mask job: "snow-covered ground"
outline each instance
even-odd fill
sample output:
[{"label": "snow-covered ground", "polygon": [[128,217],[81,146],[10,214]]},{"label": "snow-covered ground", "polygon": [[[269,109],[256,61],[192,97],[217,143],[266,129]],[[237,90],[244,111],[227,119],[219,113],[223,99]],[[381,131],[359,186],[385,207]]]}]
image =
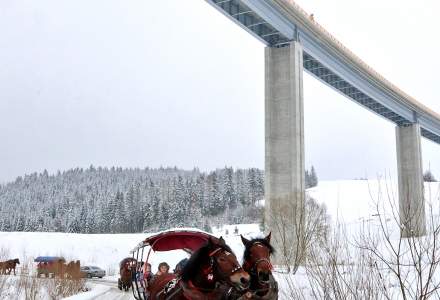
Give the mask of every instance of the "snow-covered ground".
[{"label": "snow-covered ground", "polygon": [[5,249],[9,254],[8,256],[12,258],[18,257],[22,261],[32,260],[38,256],[63,256],[67,261],[72,260],[81,260],[81,265],[96,265],[104,269],[107,273],[114,274],[117,270],[117,266],[120,260],[128,255],[128,252],[146,235],[142,234],[98,234],[94,235],[61,233],[23,232],[0,232],[0,249]]},{"label": "snow-covered ground", "polygon": [[[141,241],[151,234],[146,233],[136,234],[97,234],[93,235],[83,234],[28,232],[0,232],[0,248],[6,256],[19,258],[21,262],[31,262],[35,257],[44,255],[53,256],[62,256],[69,260],[81,260],[81,265],[95,265],[107,270],[107,275],[102,281],[95,280],[87,285],[93,290],[88,292],[68,298],[74,300],[97,299],[132,299],[131,293],[122,293],[117,288],[117,275],[119,262],[124,258],[130,255],[129,252]],[[241,261],[244,248],[238,235],[242,234],[251,237],[259,234],[259,224],[240,224],[214,228],[214,235],[223,236]],[[152,264],[153,270],[157,268],[159,263],[165,261],[173,268],[183,258],[188,256],[184,251],[177,250],[173,251],[152,253],[149,260]],[[239,233],[234,233],[236,226]]]},{"label": "snow-covered ground", "polygon": [[[380,210],[384,209],[387,213],[391,213],[389,202],[390,198],[396,204],[398,199],[397,180],[387,179],[385,180],[350,180],[328,181],[320,181],[318,186],[307,190],[307,194],[321,203],[325,204],[332,221],[347,224],[359,222],[370,219],[376,214],[376,209],[375,205],[379,201]],[[426,209],[428,210],[431,204],[433,208],[434,214],[439,215],[440,184],[438,181],[433,183],[425,183],[425,189]]]},{"label": "snow-covered ground", "polygon": [[[0,232],[0,255],[12,258],[17,257],[23,262],[32,260],[40,255],[63,256],[68,260],[81,260],[81,265],[96,265],[106,270],[111,280],[116,280],[119,261],[128,256],[131,249],[149,234],[144,233],[134,234],[95,234],[91,235],[83,234],[10,232]],[[378,199],[385,200],[390,196],[397,199],[396,182],[386,181],[345,180],[347,181],[321,181],[317,187],[308,190],[308,194],[314,198],[320,203],[325,203],[332,221],[337,220],[341,223],[348,224],[356,223],[373,218],[375,211],[375,203]],[[243,251],[239,233],[250,237],[261,235],[259,224],[243,224],[241,225],[229,225],[213,229],[213,233],[218,236],[222,235],[237,255],[240,261]],[[107,284],[99,284],[93,283],[93,288],[91,292],[69,298],[71,299],[112,299],[110,295],[115,295],[120,292],[109,285],[107,280]],[[158,262],[167,261],[173,269],[177,262],[186,255],[182,250],[164,253],[154,253],[149,260],[153,263],[153,269],[157,268]],[[425,192],[428,205],[433,204],[434,214],[439,214],[439,207],[438,203],[440,187],[438,183],[425,184]],[[120,299],[130,298],[129,293],[124,295]]]}]

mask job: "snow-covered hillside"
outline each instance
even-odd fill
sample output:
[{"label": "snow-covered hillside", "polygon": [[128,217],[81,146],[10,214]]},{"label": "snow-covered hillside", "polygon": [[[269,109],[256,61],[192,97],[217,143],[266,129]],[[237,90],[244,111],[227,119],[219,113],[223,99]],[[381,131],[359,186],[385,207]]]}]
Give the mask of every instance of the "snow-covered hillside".
[{"label": "snow-covered hillside", "polygon": [[[389,200],[397,204],[398,200],[397,181],[389,179],[390,180],[350,180],[328,181],[320,181],[318,186],[307,190],[307,194],[319,202],[325,204],[332,221],[347,224],[369,219],[376,214],[376,203],[378,203],[381,209],[385,209],[388,213],[390,209]],[[432,183],[425,183],[425,189],[426,209],[428,210],[431,204],[435,215],[439,214],[440,182],[434,182]]]}]

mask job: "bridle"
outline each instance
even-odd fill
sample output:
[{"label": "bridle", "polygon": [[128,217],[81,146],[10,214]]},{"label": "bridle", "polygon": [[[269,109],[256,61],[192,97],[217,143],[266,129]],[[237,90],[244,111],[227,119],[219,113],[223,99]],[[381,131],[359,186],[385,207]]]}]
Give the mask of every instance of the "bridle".
[{"label": "bridle", "polygon": [[[271,252],[269,247],[265,243],[258,241],[254,241],[250,246],[246,245],[246,248],[249,252],[249,256],[245,260],[243,265],[243,269],[248,272],[251,276],[251,281],[256,285],[254,286],[251,282],[251,288],[250,290],[253,294],[251,299],[265,300],[270,299],[278,299],[278,285],[276,281],[275,281],[271,272],[273,270],[273,266],[270,261],[270,256]],[[269,257],[262,257],[252,262],[252,255],[250,249],[255,246],[263,247],[269,250]],[[269,270],[269,281],[261,280],[259,275],[257,269],[261,264],[266,264]]]},{"label": "bridle", "polygon": [[[218,247],[218,248],[210,252],[208,255],[210,258],[210,267],[207,269],[211,272],[212,272],[216,263],[218,264],[215,258],[217,257],[216,254],[223,250],[227,256],[230,255],[232,255],[233,254],[229,252],[220,247]],[[239,271],[243,269],[238,263],[231,271],[229,275],[225,276],[227,278],[231,276]]]},{"label": "bridle", "polygon": [[[247,270],[249,274],[257,277],[260,284],[264,284],[265,282],[260,281],[259,275],[257,271],[257,267],[264,262],[267,266],[269,270],[273,270],[273,266],[270,261],[271,260],[267,257],[262,257],[264,258],[257,259],[252,265],[251,263],[246,261],[244,265],[245,269],[246,270]],[[259,245],[263,247],[266,247],[263,243],[259,242],[254,242],[249,248],[249,249],[257,245]]]},{"label": "bridle", "polygon": [[[208,255],[210,259],[209,266],[202,270],[203,274],[209,280],[210,276],[212,276],[210,280],[214,280],[213,273],[214,270],[218,264],[216,259],[221,251],[225,251],[225,255],[233,255],[231,253],[221,247],[218,247],[209,253]],[[217,288],[217,286],[211,289],[207,288],[203,288],[195,286],[191,281],[189,281],[187,287],[183,286],[182,287],[184,291],[193,290],[204,293],[214,292]],[[224,276],[224,277],[217,281],[222,282],[228,285],[231,285],[231,283],[227,283],[224,278],[228,278],[239,271],[244,269],[239,264],[231,270],[229,275]],[[231,286],[227,292],[227,297],[232,293],[233,287]],[[185,295],[184,296],[188,299]]]}]

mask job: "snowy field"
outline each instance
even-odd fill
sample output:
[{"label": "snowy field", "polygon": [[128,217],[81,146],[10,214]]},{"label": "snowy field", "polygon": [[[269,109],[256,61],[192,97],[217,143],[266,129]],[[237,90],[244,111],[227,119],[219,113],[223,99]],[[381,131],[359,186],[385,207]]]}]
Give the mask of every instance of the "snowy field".
[{"label": "snowy field", "polygon": [[[141,241],[151,234],[146,233],[136,234],[79,234],[61,233],[21,232],[0,232],[0,248],[9,257],[18,258],[22,261],[31,261],[38,256],[63,256],[67,261],[74,260],[80,260],[82,265],[95,265],[100,267],[106,271],[108,275],[115,275],[118,271],[118,264],[124,258],[130,255],[129,252]],[[223,236],[228,244],[237,252],[237,256],[241,259],[242,246],[239,234],[243,234],[249,236],[254,236],[259,234],[259,228],[257,224],[243,224],[237,225],[239,229],[238,235],[233,233],[236,225],[226,226],[222,228],[214,228],[214,235]],[[167,261],[171,267],[178,263],[186,254],[182,251],[172,251],[164,253],[152,253],[151,258],[154,270],[161,261]],[[229,235],[224,234],[228,229]]]},{"label": "snowy field", "polygon": [[[129,255],[129,251],[135,247],[141,240],[146,238],[150,234],[100,234],[90,235],[84,234],[50,233],[0,232],[0,250],[8,257],[17,257],[22,262],[26,262],[31,265],[34,258],[41,255],[54,256],[64,256],[67,261],[80,259],[82,265],[95,265],[105,269],[109,276],[104,277],[101,285],[99,280],[95,280],[87,286],[93,290],[80,295],[68,298],[77,300],[92,299],[131,299],[131,293],[123,293],[116,289],[116,285],[119,262]],[[214,228],[214,235],[222,235],[237,255],[238,259],[241,261],[244,249],[239,234],[251,237],[259,235],[259,224],[241,224]],[[153,270],[157,269],[159,263],[165,261],[173,268],[183,258],[188,257],[184,251],[177,250],[175,251],[152,253],[149,260],[152,264]],[[8,290],[8,297],[15,292]],[[238,234],[233,233],[237,226]]]},{"label": "snowy field", "polygon": [[[50,233],[0,232],[0,256],[19,259],[23,262],[31,262],[35,257],[44,255],[55,256],[63,256],[68,260],[81,260],[81,265],[95,265],[105,269],[109,276],[106,280],[106,284],[89,284],[93,288],[91,292],[69,298],[72,299],[130,299],[129,294],[111,297],[120,291],[115,290],[110,281],[116,281],[119,261],[129,255],[129,251],[148,235],[144,233],[136,234],[96,234],[92,235],[82,234]],[[360,223],[374,218],[376,199],[383,199],[392,197],[397,198],[396,183],[358,180],[350,181],[321,181],[318,187],[309,189],[307,193],[319,202],[326,205],[332,222],[342,223],[347,225]],[[214,234],[218,236],[222,235],[237,255],[240,261],[243,251],[239,233],[249,237],[262,236],[258,224],[237,225],[238,235],[234,224],[220,228],[214,228]],[[187,255],[182,251],[176,251],[167,253],[153,254],[150,259],[155,270],[160,262],[167,261],[172,269],[178,261]],[[434,214],[438,216],[439,183],[425,184],[425,191],[428,207],[432,204]],[[298,275],[298,281],[305,280],[300,268]],[[382,205],[385,210],[389,209],[388,205]],[[282,289],[286,284],[281,284]]]},{"label": "snowy field", "polygon": [[[321,203],[325,204],[332,221],[346,224],[350,224],[360,222],[371,219],[376,213],[376,203],[379,202],[380,208],[385,210],[389,214],[391,213],[388,201],[391,200],[397,203],[398,198],[397,181],[396,180],[351,180],[329,181],[320,181],[318,186],[307,190],[307,194]],[[438,181],[433,183],[425,183],[425,188],[426,210],[432,204],[435,215],[439,215],[440,184]]]}]

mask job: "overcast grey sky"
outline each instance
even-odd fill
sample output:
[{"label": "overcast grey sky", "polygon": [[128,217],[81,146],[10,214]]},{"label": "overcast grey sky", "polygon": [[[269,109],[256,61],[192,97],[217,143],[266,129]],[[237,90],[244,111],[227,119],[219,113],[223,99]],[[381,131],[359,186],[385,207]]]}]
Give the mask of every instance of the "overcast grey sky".
[{"label": "overcast grey sky", "polygon": [[[198,165],[203,171],[225,166],[264,168],[264,46],[202,0],[1,0],[0,5],[0,182],[9,181],[20,175],[46,169],[50,172],[76,167],[101,166],[145,167],[176,166],[188,169]],[[297,0],[299,4],[341,41],[384,76],[426,105],[440,113],[440,88],[437,71],[440,67],[439,6],[436,1],[421,1]],[[369,112],[305,74],[304,88],[305,102],[306,166],[314,164],[321,179],[348,179],[367,176],[371,178],[386,171],[395,174],[396,166],[394,125]],[[424,163],[440,176],[440,146],[424,140],[422,144]]]}]

